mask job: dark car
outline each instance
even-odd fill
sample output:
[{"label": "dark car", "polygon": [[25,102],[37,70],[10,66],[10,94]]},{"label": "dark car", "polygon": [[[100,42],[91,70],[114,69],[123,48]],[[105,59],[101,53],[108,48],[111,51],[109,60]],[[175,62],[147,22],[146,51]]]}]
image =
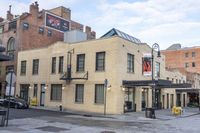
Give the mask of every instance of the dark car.
[{"label": "dark car", "polygon": [[[10,107],[12,108],[16,108],[16,109],[20,108],[21,109],[25,109],[29,108],[29,107],[28,103],[24,100],[19,98],[12,98],[14,97],[10,98]],[[3,101],[3,106],[6,107],[7,107],[9,102],[8,98]]]},{"label": "dark car", "polygon": [[3,101],[6,99],[0,99],[0,106],[3,106]]}]

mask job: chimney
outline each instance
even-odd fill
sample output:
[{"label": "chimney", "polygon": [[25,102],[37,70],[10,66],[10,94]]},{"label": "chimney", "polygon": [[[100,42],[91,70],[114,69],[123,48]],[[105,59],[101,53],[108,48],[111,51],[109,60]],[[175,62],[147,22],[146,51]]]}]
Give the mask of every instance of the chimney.
[{"label": "chimney", "polygon": [[85,28],[85,32],[88,34],[90,34],[91,30],[91,27],[87,26]]},{"label": "chimney", "polygon": [[37,1],[35,2],[30,5],[29,12],[31,14],[37,16],[39,12],[39,5]]},{"label": "chimney", "polygon": [[7,20],[11,21],[13,18],[13,14],[11,12],[11,4],[9,7],[9,11],[7,11]]},{"label": "chimney", "polygon": [[97,32],[93,31],[92,30],[91,35],[93,38],[94,39],[96,39],[96,33]]}]

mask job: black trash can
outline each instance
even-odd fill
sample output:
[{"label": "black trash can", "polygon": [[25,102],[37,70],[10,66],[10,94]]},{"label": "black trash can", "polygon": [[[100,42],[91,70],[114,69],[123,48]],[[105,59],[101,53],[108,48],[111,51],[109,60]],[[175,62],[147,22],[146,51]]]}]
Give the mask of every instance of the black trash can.
[{"label": "black trash can", "polygon": [[6,111],[2,110],[0,110],[0,127],[1,127],[5,126],[6,116]]},{"label": "black trash can", "polygon": [[146,108],[145,113],[146,118],[150,118],[155,119],[156,118],[155,115],[155,109],[151,108]]}]

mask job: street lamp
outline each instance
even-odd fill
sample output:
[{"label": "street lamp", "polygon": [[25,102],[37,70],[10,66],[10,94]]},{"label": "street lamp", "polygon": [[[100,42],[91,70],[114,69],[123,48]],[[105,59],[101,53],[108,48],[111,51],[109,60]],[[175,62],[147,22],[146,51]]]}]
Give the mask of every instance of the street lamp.
[{"label": "street lamp", "polygon": [[157,49],[158,50],[157,57],[161,57],[160,52],[160,48],[158,44],[156,43],[155,42],[152,46],[152,52],[151,50],[152,60],[152,107],[154,110],[155,112],[155,106],[156,108],[155,103],[156,103],[155,99],[156,101],[155,96],[155,92],[156,94],[155,90],[155,86],[154,71],[154,53],[153,55],[155,49],[156,50]]}]

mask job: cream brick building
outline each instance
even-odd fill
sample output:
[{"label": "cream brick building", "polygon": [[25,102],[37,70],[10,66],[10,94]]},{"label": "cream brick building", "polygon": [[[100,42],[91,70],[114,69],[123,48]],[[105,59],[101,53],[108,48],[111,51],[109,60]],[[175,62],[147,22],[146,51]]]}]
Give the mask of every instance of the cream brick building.
[{"label": "cream brick building", "polygon": [[[16,95],[30,101],[37,98],[37,106],[58,107],[61,105],[67,110],[88,112],[103,113],[105,111],[109,114],[121,114],[128,111],[140,111],[147,107],[152,107],[152,88],[150,85],[136,86],[128,86],[124,83],[127,81],[151,81],[151,76],[143,76],[143,69],[142,65],[144,53],[151,53],[151,48],[146,44],[130,40],[116,35],[114,36],[106,37],[94,40],[74,43],[57,42],[49,46],[37,49],[22,51],[18,53],[17,77],[16,90]],[[161,105],[160,108],[169,108],[174,105],[176,105],[176,88],[159,88],[158,91],[159,96],[157,96],[157,105]],[[179,84],[181,84],[186,80],[184,76],[177,72],[169,72],[165,70],[165,57],[158,58],[155,56],[154,61],[159,63],[159,79],[166,81],[174,79],[174,83],[177,79]],[[69,68],[71,63],[71,77],[67,72],[67,67]],[[106,92],[104,84],[106,78],[108,82]],[[186,103],[188,98],[184,98]]]}]

